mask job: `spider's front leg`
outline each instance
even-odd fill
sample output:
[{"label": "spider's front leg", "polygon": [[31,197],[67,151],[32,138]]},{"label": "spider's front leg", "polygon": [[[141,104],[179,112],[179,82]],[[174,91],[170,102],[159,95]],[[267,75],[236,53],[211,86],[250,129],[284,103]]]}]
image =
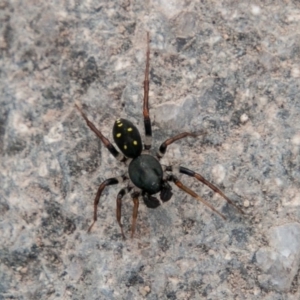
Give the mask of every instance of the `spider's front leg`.
[{"label": "spider's front leg", "polygon": [[[117,208],[116,212],[117,218],[118,223],[121,229],[121,234],[122,232],[123,239],[125,239],[125,236],[123,230],[123,226],[121,222],[121,214],[122,198],[123,198],[125,194],[129,193],[133,188],[134,187],[128,186],[127,188],[123,188],[118,194],[117,199]],[[134,191],[131,195],[133,203],[134,203],[133,211],[132,216],[131,237],[132,239],[133,237],[135,232],[137,216],[138,216],[139,200],[140,192],[136,191]]]},{"label": "spider's front leg", "polygon": [[124,188],[120,190],[117,196],[117,198],[116,203],[117,201],[116,209],[116,213],[117,221],[120,227],[121,231],[121,232],[123,239],[125,239],[125,235],[123,231],[123,226],[121,222],[121,216],[122,198],[133,189],[129,186],[126,188]]},{"label": "spider's front leg", "polygon": [[134,204],[132,218],[131,236],[132,239],[133,237],[135,232],[137,216],[138,216],[139,200],[140,193],[138,192],[134,192],[132,195],[132,199]]},{"label": "spider's front leg", "polygon": [[[233,206],[242,214],[244,214],[243,210],[239,208],[236,204],[234,204],[232,200],[231,200],[217,187],[207,180],[201,175],[191,170],[181,166],[175,166],[177,167],[171,166],[167,166],[165,169],[166,171],[171,172],[176,171],[182,174],[190,176],[195,178],[199,181],[206,185],[221,196],[229,203]],[[175,181],[173,180],[175,183],[177,185]]]},{"label": "spider's front leg", "polygon": [[185,192],[193,197],[207,206],[213,211],[225,220],[226,220],[226,217],[215,209],[212,205],[205,200],[193,191],[187,187],[180,181],[178,179],[175,175],[172,174],[166,177],[168,181],[173,181],[177,187],[178,187]]},{"label": "spider's front leg", "polygon": [[[114,185],[122,182],[128,179],[124,174],[123,176],[112,178],[107,179],[103,182],[101,183],[99,187],[96,195],[94,201],[94,213],[93,222],[90,226],[88,230],[89,233],[97,220],[97,208],[100,198],[101,195],[105,187],[110,185]],[[120,224],[121,228],[122,230],[122,226]],[[124,234],[123,235],[124,237]]]}]

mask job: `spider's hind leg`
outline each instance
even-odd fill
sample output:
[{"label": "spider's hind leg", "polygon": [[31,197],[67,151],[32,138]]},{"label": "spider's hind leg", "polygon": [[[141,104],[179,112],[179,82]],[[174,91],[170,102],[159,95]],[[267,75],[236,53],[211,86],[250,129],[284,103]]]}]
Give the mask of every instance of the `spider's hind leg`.
[{"label": "spider's hind leg", "polygon": [[86,122],[87,126],[93,131],[102,142],[112,155],[118,160],[122,162],[124,162],[128,159],[126,157],[117,151],[117,150],[109,140],[102,134],[100,130],[98,130],[95,126],[88,118],[81,108],[76,104],[75,105],[75,106],[82,116]]},{"label": "spider's hind leg", "polygon": [[178,140],[189,136],[194,137],[194,138],[198,136],[198,134],[194,133],[184,132],[168,139],[161,144],[159,148],[159,150],[156,155],[158,159],[161,159],[163,157],[166,152],[168,146]]},{"label": "spider's hind leg", "polygon": [[144,90],[143,109],[144,123],[145,133],[145,137],[144,146],[145,150],[150,150],[152,142],[152,129],[150,116],[149,111],[149,73],[150,57],[149,32],[147,32],[147,42],[146,63],[145,73],[144,86]]}]

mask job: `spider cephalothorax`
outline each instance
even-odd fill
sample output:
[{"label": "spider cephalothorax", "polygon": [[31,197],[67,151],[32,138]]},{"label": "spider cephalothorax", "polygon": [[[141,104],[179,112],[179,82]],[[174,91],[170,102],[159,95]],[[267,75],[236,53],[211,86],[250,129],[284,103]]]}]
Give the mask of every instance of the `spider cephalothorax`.
[{"label": "spider cephalothorax", "polygon": [[90,231],[97,219],[97,208],[101,194],[105,187],[127,181],[127,186],[119,191],[116,201],[117,203],[117,209],[116,214],[123,238],[125,238],[121,221],[121,213],[122,199],[124,195],[130,192],[134,203],[131,236],[134,235],[139,203],[139,197],[140,195],[148,208],[155,208],[159,206],[161,202],[154,195],[159,193],[159,197],[162,202],[168,201],[172,196],[172,186],[167,182],[173,182],[178,187],[190,195],[203,203],[224,219],[226,219],[224,215],[220,213],[210,204],[180,182],[174,172],[184,174],[195,178],[203,183],[219,194],[228,202],[238,209],[242,213],[244,212],[239,208],[219,189],[199,174],[182,166],[162,166],[159,161],[164,155],[169,145],[178,140],[188,136],[196,137],[196,134],[185,132],[170,138],[161,144],[155,157],[148,153],[151,147],[152,141],[152,132],[148,101],[149,93],[149,65],[150,57],[149,32],[147,35],[146,70],[145,69],[144,92],[143,111],[145,134],[145,140],[143,145],[140,133],[135,125],[127,119],[117,119],[113,128],[113,136],[114,140],[121,152],[121,154],[101,132],[89,120],[80,107],[76,103],[75,105],[90,128],[100,139],[113,156],[120,161],[128,165],[128,172],[124,175],[117,177],[107,179],[100,184],[94,202],[94,220],[88,230]]}]

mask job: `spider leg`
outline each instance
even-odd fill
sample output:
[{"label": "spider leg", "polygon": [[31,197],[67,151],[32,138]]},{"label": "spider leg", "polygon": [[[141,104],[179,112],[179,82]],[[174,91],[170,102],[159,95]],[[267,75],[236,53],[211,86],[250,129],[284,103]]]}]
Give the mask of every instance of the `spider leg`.
[{"label": "spider leg", "polygon": [[123,181],[128,179],[124,174],[123,176],[112,178],[107,179],[103,182],[101,183],[99,187],[96,195],[94,201],[94,211],[93,222],[90,226],[87,232],[90,232],[92,228],[97,220],[97,208],[102,192],[106,186],[117,184],[123,182]]},{"label": "spider leg", "polygon": [[168,146],[174,142],[180,139],[187,137],[187,136],[196,137],[198,136],[198,134],[186,132],[182,133],[170,138],[165,141],[160,145],[159,150],[156,155],[158,159],[161,159],[164,155],[166,152]]},{"label": "spider leg", "polygon": [[125,162],[127,158],[117,151],[115,147],[113,145],[95,126],[87,117],[85,113],[82,110],[76,103],[75,106],[82,116],[86,122],[87,126],[93,131],[102,142],[112,155],[118,160],[122,162]]},{"label": "spider leg", "polygon": [[211,204],[206,201],[193,191],[187,187],[182,184],[182,182],[177,179],[177,177],[172,174],[173,175],[169,175],[167,179],[169,181],[173,181],[175,184],[177,186],[182,190],[193,197],[207,206],[213,211],[225,220],[226,220],[226,217],[215,209]]},{"label": "spider leg", "polygon": [[[236,204],[234,204],[232,200],[231,200],[217,187],[204,178],[203,176],[191,170],[181,166],[179,166],[178,169],[179,172],[188,176],[196,178],[196,179],[206,185],[221,196],[229,203],[233,206],[242,214],[244,214],[243,210],[239,208]],[[173,168],[172,166],[167,166],[166,169],[166,171],[171,171],[172,173]]]},{"label": "spider leg", "polygon": [[138,216],[139,200],[139,198],[138,198],[140,194],[139,192],[134,192],[132,195],[132,199],[134,204],[132,218],[131,236],[132,239],[133,237],[135,232],[137,216]]},{"label": "spider leg", "polygon": [[145,150],[149,150],[151,148],[152,138],[152,132],[151,121],[149,111],[149,101],[148,103],[149,97],[149,69],[150,59],[149,32],[147,32],[147,42],[146,63],[145,73],[144,86],[144,90],[143,111],[144,121],[145,135],[145,139],[144,146]]},{"label": "spider leg", "polygon": [[124,240],[125,238],[125,236],[123,230],[123,226],[121,222],[121,215],[122,199],[125,195],[125,194],[129,193],[132,189],[132,187],[128,187],[120,190],[117,196],[116,205],[117,203],[116,209],[116,213],[117,221],[121,229],[121,233]]}]

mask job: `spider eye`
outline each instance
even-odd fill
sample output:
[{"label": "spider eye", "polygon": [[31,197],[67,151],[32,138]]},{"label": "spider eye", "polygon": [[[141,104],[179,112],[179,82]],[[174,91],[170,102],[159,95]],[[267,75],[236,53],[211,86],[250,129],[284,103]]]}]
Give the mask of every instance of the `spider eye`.
[{"label": "spider eye", "polygon": [[130,158],[134,158],[140,155],[142,151],[142,142],[140,134],[136,126],[131,122],[125,119],[117,119],[114,125],[113,130],[113,136],[114,140],[118,147],[125,156]]}]

